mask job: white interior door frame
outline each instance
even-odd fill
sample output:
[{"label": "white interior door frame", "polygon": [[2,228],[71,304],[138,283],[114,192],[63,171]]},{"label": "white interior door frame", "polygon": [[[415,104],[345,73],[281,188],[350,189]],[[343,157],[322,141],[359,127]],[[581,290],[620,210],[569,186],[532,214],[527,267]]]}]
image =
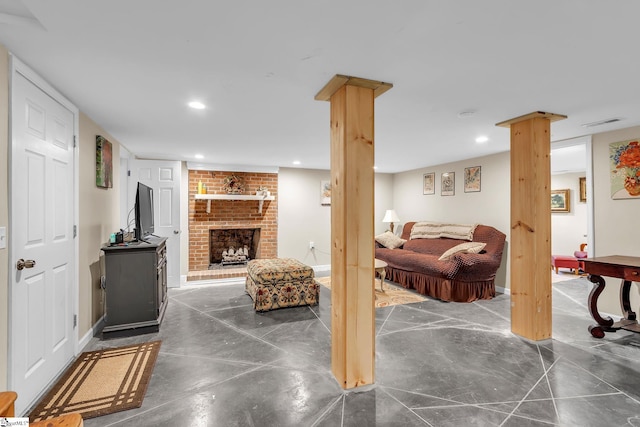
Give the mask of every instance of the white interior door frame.
[{"label": "white interior door frame", "polygon": [[587,236],[586,240],[587,246],[587,251],[590,257],[595,257],[596,255],[595,251],[594,212],[594,206],[593,202],[594,198],[593,187],[593,164],[592,141],[592,136],[590,135],[583,136],[562,141],[551,143],[551,150],[579,145],[584,145],[586,154],[585,177],[586,175],[586,194],[587,198],[586,202],[587,206]]},{"label": "white interior door frame", "polygon": [[[9,82],[10,91],[9,98],[11,103],[13,78],[18,73],[30,81],[48,95],[73,113],[74,118],[73,131],[76,136],[73,149],[73,220],[75,230],[78,230],[79,218],[79,184],[78,180],[79,172],[79,151],[77,137],[79,133],[79,109],[23,62],[10,53],[9,58],[10,65]],[[74,239],[73,248],[74,269],[72,275],[73,280],[72,287],[72,303],[75,313],[79,313],[79,236],[76,231]],[[14,221],[11,214],[14,188],[10,179],[8,189],[9,209],[9,227],[8,250],[9,260],[12,260],[15,249],[13,241],[14,232],[13,225]],[[13,150],[12,145],[13,138],[11,121],[11,115],[9,119],[9,176],[11,176]],[[78,354],[79,350],[78,327],[75,326],[72,337],[73,341],[74,355]],[[14,338],[12,334],[12,326],[10,322],[8,339],[9,355],[11,355],[11,349]],[[8,384],[11,388],[13,374],[12,369],[12,361],[9,359]],[[11,311],[17,309],[9,304],[9,323],[11,320]],[[7,301],[12,301],[10,293]],[[11,114],[11,108],[8,109]]]}]

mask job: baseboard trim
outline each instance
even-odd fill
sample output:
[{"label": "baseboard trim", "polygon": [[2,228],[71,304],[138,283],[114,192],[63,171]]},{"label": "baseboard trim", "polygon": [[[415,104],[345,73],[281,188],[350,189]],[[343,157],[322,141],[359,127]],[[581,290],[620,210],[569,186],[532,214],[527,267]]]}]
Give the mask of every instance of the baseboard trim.
[{"label": "baseboard trim", "polygon": [[499,292],[503,294],[510,295],[510,288],[506,288],[497,286],[495,288],[497,292]]},{"label": "baseboard trim", "polygon": [[212,285],[220,286],[229,285],[244,284],[247,278],[243,277],[236,277],[234,278],[212,279],[201,280],[197,281],[189,281],[182,286],[181,287],[182,289],[192,287]]},{"label": "baseboard trim", "polygon": [[90,340],[100,332],[104,326],[105,316],[103,315],[93,326],[79,341],[79,350],[83,349],[90,341]]},{"label": "baseboard trim", "polygon": [[315,272],[326,271],[330,271],[331,269],[331,265],[329,264],[327,265],[320,265],[314,266],[312,267]]}]

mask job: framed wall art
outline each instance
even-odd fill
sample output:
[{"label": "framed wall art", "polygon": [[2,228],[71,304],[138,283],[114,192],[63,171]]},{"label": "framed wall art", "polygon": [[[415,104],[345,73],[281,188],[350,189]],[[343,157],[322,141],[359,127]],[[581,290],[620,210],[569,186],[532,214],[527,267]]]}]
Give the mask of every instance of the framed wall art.
[{"label": "framed wall art", "polygon": [[609,144],[610,162],[610,177],[611,195],[612,199],[617,199],[640,198],[640,140],[636,139],[613,143]]},{"label": "framed wall art", "polygon": [[105,138],[97,134],[96,139],[96,186],[103,188],[113,188],[113,170],[112,143]]},{"label": "framed wall art", "polygon": [[562,189],[560,190],[551,190],[551,212],[570,212],[570,189]]},{"label": "framed wall art", "polygon": [[455,172],[448,172],[446,173],[442,173],[441,178],[441,196],[453,196],[455,193]]},{"label": "framed wall art", "polygon": [[586,202],[587,197],[586,192],[586,177],[580,177],[579,180],[579,192],[580,196],[579,198],[580,202]]},{"label": "framed wall art", "polygon": [[329,181],[321,181],[320,185],[320,189],[321,205],[331,205],[331,182]]},{"label": "framed wall art", "polygon": [[435,173],[425,173],[427,174],[423,174],[423,195],[431,195],[435,194]]},{"label": "framed wall art", "polygon": [[464,193],[475,192],[481,192],[481,166],[475,166],[473,167],[469,167],[464,169]]}]

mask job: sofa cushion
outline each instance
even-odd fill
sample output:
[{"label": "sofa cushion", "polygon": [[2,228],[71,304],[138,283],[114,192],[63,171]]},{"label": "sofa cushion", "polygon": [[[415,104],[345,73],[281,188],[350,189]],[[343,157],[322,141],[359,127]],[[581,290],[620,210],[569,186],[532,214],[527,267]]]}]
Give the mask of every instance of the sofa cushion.
[{"label": "sofa cushion", "polygon": [[439,260],[447,260],[451,258],[451,256],[457,253],[475,253],[475,254],[479,253],[483,250],[487,243],[477,242],[465,242],[453,247],[446,251],[440,256]]},{"label": "sofa cushion", "polygon": [[386,232],[379,235],[375,237],[376,241],[383,246],[389,249],[395,249],[403,245],[407,241],[397,236],[390,231],[386,231]]}]

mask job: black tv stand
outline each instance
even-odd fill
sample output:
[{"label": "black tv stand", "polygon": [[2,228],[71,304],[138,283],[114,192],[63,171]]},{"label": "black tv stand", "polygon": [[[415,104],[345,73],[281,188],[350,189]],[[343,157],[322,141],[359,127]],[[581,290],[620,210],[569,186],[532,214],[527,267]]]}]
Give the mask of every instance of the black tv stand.
[{"label": "black tv stand", "polygon": [[106,245],[101,248],[105,255],[106,289],[106,301],[105,326],[102,332],[103,338],[111,338],[157,332],[163,319],[167,304],[166,238],[153,237],[145,241],[128,242],[130,244],[113,246]]}]

